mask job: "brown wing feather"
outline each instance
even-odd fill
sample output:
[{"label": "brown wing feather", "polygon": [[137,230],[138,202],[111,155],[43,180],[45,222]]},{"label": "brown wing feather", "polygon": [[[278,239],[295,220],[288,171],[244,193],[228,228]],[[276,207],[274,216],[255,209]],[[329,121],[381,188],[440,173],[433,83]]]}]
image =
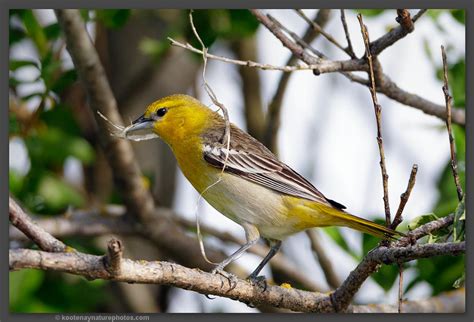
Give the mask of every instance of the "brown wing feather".
[{"label": "brown wing feather", "polygon": [[[327,204],[341,210],[346,207],[332,200],[328,199],[307,180],[288,166],[277,159],[275,155],[261,143],[249,135],[233,125],[231,127],[231,143],[224,171],[238,175],[248,180],[279,192],[290,195]],[[204,159],[212,166],[222,169],[226,160],[227,148],[222,139],[222,134],[225,128],[221,127],[203,135],[204,151]]]}]

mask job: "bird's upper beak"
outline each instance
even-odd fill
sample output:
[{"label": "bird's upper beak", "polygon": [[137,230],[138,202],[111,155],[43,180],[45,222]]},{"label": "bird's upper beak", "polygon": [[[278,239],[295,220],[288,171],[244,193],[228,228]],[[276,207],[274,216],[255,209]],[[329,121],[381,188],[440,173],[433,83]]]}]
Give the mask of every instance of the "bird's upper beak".
[{"label": "bird's upper beak", "polygon": [[130,125],[124,129],[124,134],[126,138],[137,141],[150,139],[158,137],[154,132],[152,132],[154,121],[152,118],[148,118],[143,115],[137,119]]}]

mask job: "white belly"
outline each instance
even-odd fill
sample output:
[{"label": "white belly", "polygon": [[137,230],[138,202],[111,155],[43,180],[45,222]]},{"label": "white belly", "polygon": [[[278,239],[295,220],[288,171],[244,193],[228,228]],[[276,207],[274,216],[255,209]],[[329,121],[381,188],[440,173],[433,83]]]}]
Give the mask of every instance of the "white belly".
[{"label": "white belly", "polygon": [[232,220],[240,224],[246,222],[256,226],[262,237],[276,239],[280,240],[299,231],[294,228],[294,223],[288,217],[284,208],[281,194],[249,181],[243,180],[232,174],[224,173],[221,181],[210,188],[203,195],[204,199],[217,210]]}]

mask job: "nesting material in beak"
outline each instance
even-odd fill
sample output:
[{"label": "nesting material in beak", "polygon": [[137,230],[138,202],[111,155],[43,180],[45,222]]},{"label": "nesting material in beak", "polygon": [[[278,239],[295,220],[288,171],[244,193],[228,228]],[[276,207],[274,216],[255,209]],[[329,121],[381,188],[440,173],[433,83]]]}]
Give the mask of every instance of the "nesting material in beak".
[{"label": "nesting material in beak", "polygon": [[135,141],[140,141],[158,138],[158,135],[152,132],[154,120],[146,118],[142,116],[135,121],[130,125],[126,127],[119,125],[113,123],[109,120],[101,113],[98,111],[99,116],[109,123],[116,131],[112,132],[111,131],[111,135],[118,137]]}]

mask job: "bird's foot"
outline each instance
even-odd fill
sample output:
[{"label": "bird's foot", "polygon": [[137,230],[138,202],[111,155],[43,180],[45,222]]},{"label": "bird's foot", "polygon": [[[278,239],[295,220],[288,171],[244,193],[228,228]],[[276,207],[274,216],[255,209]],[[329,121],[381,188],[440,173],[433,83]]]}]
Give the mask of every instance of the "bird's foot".
[{"label": "bird's foot", "polygon": [[[236,286],[238,282],[238,280],[237,276],[231,273],[224,271],[224,268],[219,265],[218,264],[211,272],[211,274],[218,274],[222,276],[227,279],[229,286],[229,291],[233,290]],[[220,286],[223,287],[223,286],[224,285]]]},{"label": "bird's foot", "polygon": [[250,274],[247,278],[253,286],[256,286],[262,290],[262,292],[265,292],[267,288],[268,285],[267,284],[266,277],[262,275],[259,276]]}]

